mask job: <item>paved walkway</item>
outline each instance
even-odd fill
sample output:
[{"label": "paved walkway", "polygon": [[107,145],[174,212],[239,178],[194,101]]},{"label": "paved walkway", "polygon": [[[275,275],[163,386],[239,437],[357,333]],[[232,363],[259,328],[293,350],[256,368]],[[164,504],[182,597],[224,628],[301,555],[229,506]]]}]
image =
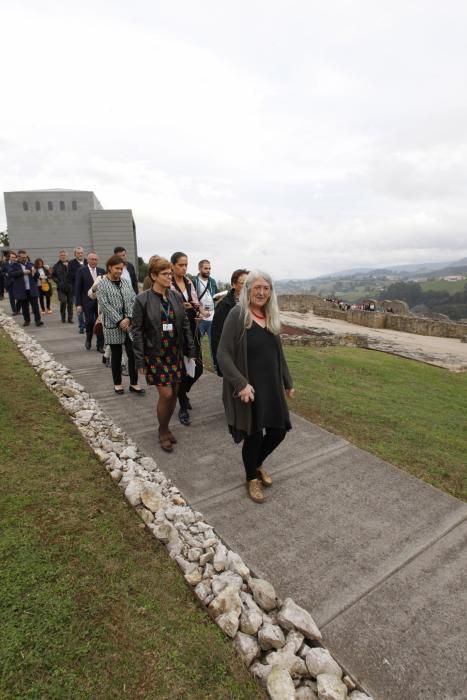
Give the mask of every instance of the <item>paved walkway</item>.
[{"label": "paved walkway", "polygon": [[281,312],[283,322],[298,328],[317,329],[339,334],[351,334],[364,336],[368,341],[368,348],[382,351],[434,365],[457,372],[462,371],[467,371],[467,343],[463,343],[458,339],[414,334],[390,329],[375,329],[347,322],[343,320],[321,317],[310,311],[306,313],[290,312]]},{"label": "paved walkway", "polygon": [[378,700],[465,700],[467,644],[467,504],[445,494],[297,416],[292,417],[294,429],[267,464],[275,480],[267,503],[259,507],[246,498],[240,452],[226,432],[220,396],[220,379],[206,372],[192,390],[193,423],[187,428],[173,422],[179,443],[174,454],[162,453],[157,443],[154,418],[155,390],[151,388],[143,398],[128,393],[118,398],[113,392],[111,374],[95,351],[86,352],[76,326],[60,324],[55,313],[40,330],[32,326],[29,333],[69,369],[109,414],[172,479],[195,508],[200,510],[232,549],[238,552],[255,573],[272,581],[281,597],[289,595],[313,614],[333,655]]}]

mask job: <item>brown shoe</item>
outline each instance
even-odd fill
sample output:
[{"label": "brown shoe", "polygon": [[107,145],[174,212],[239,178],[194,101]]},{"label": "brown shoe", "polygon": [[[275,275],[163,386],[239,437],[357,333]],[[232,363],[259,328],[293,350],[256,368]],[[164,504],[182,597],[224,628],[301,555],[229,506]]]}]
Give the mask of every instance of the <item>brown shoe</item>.
[{"label": "brown shoe", "polygon": [[264,465],[261,465],[257,470],[258,479],[260,479],[263,485],[267,487],[273,486],[272,485],[272,479],[264,467]]},{"label": "brown shoe", "polygon": [[262,491],[261,483],[258,479],[254,479],[246,482],[248,494],[253,501],[257,503],[263,503],[265,499]]}]

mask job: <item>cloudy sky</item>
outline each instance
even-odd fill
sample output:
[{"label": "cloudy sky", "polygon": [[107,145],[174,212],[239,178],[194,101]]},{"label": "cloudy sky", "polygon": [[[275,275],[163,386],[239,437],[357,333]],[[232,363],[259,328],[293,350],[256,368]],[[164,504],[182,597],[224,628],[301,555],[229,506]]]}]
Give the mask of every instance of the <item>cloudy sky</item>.
[{"label": "cloudy sky", "polygon": [[[140,255],[167,254],[179,249],[186,251],[193,263],[202,256],[211,258],[215,277],[225,279],[238,266],[265,268],[277,278],[314,276],[354,266],[455,260],[467,255],[467,3],[463,0],[320,0],[82,0],[78,3],[28,0],[2,0],[0,11],[1,40],[0,181],[2,191],[61,187],[94,190],[105,208],[132,208],[136,223]],[[0,231],[6,227],[3,201],[0,210]]]}]

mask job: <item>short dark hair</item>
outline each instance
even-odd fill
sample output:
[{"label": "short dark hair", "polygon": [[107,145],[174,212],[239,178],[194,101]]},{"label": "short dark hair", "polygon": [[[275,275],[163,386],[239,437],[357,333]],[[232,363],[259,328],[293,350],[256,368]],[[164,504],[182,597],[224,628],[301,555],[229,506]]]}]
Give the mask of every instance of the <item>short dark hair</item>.
[{"label": "short dark hair", "polygon": [[20,254],[27,255],[27,251],[23,249],[19,249],[17,254],[20,255]]},{"label": "short dark hair", "polygon": [[124,266],[124,260],[118,255],[113,254],[107,261],[106,264],[106,272],[108,272],[110,268],[114,266],[119,264],[123,264]]},{"label": "short dark hair", "polygon": [[232,273],[231,278],[231,284],[232,286],[238,281],[239,277],[245,274],[249,274],[249,271],[245,269],[237,269]]},{"label": "short dark hair", "polygon": [[116,255],[122,252],[126,252],[126,248],[125,248],[121,246],[116,246],[113,251],[115,255]]},{"label": "short dark hair", "polygon": [[210,261],[206,259],[201,259],[203,260],[200,260],[198,264],[198,268],[200,268],[203,264],[208,263],[206,264],[210,264]]}]

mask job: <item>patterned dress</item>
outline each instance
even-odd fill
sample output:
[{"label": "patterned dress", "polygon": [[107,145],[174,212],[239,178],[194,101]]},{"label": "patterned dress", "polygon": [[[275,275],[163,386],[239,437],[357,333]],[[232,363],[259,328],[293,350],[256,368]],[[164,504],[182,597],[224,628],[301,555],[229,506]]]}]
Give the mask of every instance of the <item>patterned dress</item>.
[{"label": "patterned dress", "polygon": [[[161,354],[158,356],[153,355],[151,356],[145,355],[146,371],[146,379],[148,384],[158,386],[168,386],[180,382],[182,378],[183,360],[179,350],[174,312],[169,300],[159,294],[161,306]],[[163,330],[163,325],[171,325],[173,330]]]}]

